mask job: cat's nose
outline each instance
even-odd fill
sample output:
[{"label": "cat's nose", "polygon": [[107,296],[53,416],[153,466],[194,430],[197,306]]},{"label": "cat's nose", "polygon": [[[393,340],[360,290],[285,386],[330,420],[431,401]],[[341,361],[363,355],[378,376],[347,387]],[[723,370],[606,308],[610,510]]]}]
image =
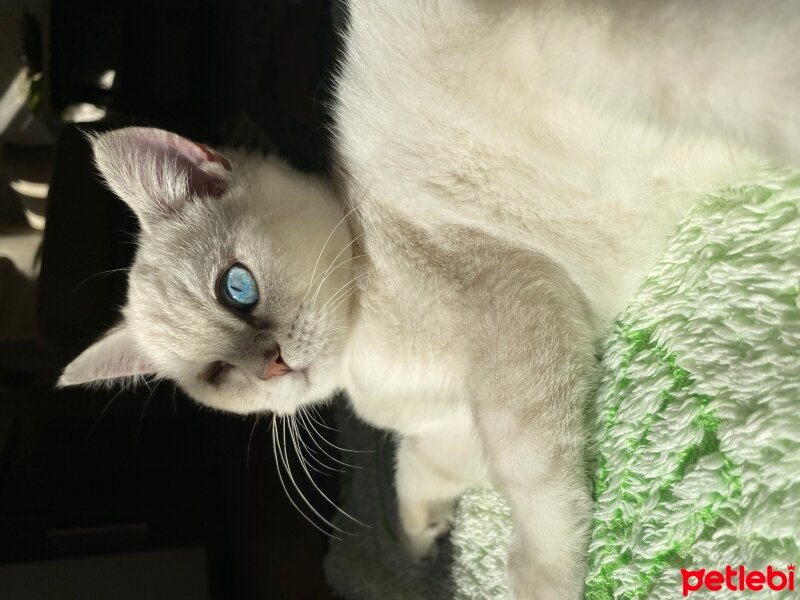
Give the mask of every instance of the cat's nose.
[{"label": "cat's nose", "polygon": [[265,381],[270,379],[290,372],[292,370],[286,365],[281,356],[280,349],[277,345],[273,350],[268,351],[266,355],[266,361],[259,378]]}]

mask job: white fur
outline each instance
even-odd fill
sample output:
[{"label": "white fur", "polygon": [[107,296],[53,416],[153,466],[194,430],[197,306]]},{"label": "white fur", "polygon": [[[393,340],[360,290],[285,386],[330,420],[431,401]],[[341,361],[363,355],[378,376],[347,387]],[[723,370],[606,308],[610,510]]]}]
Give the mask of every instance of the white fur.
[{"label": "white fur", "polygon": [[[450,507],[463,488],[491,479],[510,501],[516,535],[508,567],[516,599],[571,600],[581,597],[585,539],[590,503],[584,472],[582,411],[592,382],[593,342],[627,301],[660,252],[667,236],[698,194],[735,179],[764,157],[792,161],[800,157],[800,11],[794,2],[571,0],[561,2],[494,0],[356,0],[351,3],[345,50],[337,85],[336,137],[342,187],[355,253],[350,260],[350,238],[337,223],[342,214],[320,182],[308,182],[277,163],[233,154],[228,190],[221,198],[180,204],[179,218],[164,219],[146,231],[131,276],[131,291],[123,323],[135,340],[135,352],[160,375],[173,378],[200,401],[225,410],[290,412],[343,386],[359,416],[401,435],[397,471],[401,518],[412,554],[422,557],[446,528]],[[275,325],[264,334],[310,371],[308,384],[297,378],[262,383],[247,375],[247,362],[259,354],[259,337],[215,303],[212,281],[234,254],[253,268]],[[358,303],[338,305],[334,318],[301,302],[318,256],[330,277],[318,294],[325,302],[358,283]],[[113,369],[90,349],[66,370],[64,384],[99,378],[97,363],[113,376],[132,363],[130,351],[120,353]],[[220,358],[241,366],[225,384],[213,389],[196,377],[203,365]],[[285,331],[306,313],[311,316],[304,345],[290,342]],[[153,175],[134,175],[149,186],[159,185]],[[113,169],[99,164],[114,188]],[[338,268],[344,256],[355,272]]]},{"label": "white fur", "polygon": [[592,379],[592,342],[628,300],[661,251],[666,237],[699,194],[743,176],[761,157],[792,161],[800,157],[800,7],[794,2],[629,2],[622,0],[543,2],[460,0],[418,1],[354,0],[337,91],[336,130],[346,198],[355,207],[369,270],[360,295],[361,310],[345,355],[345,382],[357,413],[404,436],[398,459],[398,493],[410,547],[417,556],[429,548],[445,517],[441,512],[463,488],[489,476],[511,502],[516,538],[508,566],[515,599],[578,599],[582,592],[584,541],[590,506],[583,470],[581,409]]}]

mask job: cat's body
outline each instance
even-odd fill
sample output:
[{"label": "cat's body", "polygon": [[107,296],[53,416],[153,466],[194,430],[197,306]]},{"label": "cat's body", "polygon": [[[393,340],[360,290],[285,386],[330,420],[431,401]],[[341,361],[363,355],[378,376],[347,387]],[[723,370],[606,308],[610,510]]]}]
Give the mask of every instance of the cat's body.
[{"label": "cat's body", "polygon": [[[800,47],[800,10],[787,1],[755,5],[743,2],[524,2],[476,0],[407,1],[357,0],[351,3],[343,63],[337,82],[335,132],[345,209],[338,214],[322,190],[318,223],[307,225],[315,183],[303,187],[302,218],[293,216],[289,177],[273,164],[263,171],[283,182],[268,191],[246,159],[227,161],[204,147],[138,130],[112,134],[96,141],[99,165],[110,185],[136,210],[145,225],[124,323],[66,369],[63,384],[149,372],[172,377],[202,402],[238,412],[271,409],[286,413],[340,386],[348,392],[355,411],[367,421],[400,433],[397,472],[401,516],[412,552],[422,556],[445,527],[452,502],[466,486],[492,481],[511,503],[516,537],[509,566],[515,599],[578,599],[582,590],[584,545],[590,505],[584,470],[582,413],[592,381],[593,343],[628,300],[661,251],[669,233],[699,194],[741,177],[763,156],[792,160],[800,157]],[[177,278],[193,298],[183,306],[152,282],[170,278],[169,244],[187,253],[186,229],[203,238],[196,269]],[[243,310],[219,285],[240,262],[265,294]],[[203,319],[208,336],[148,320],[145,306]],[[160,152],[173,169],[154,175],[124,168],[125,160],[149,160]],[[157,189],[182,176],[190,181],[165,208]],[[251,218],[215,229],[217,205]],[[148,348],[155,338],[166,348],[192,347],[191,356]],[[335,220],[346,215],[353,238]]]},{"label": "cat's body", "polygon": [[[755,80],[779,82],[781,95],[800,94],[799,7],[788,24],[773,14],[774,37],[749,38],[746,27],[753,14],[743,4],[637,3],[389,2],[353,2],[347,49],[337,91],[337,131],[348,201],[355,207],[368,268],[361,290],[361,311],[345,356],[347,387],[356,412],[368,421],[404,434],[397,461],[401,514],[414,551],[421,553],[444,526],[447,501],[469,486],[491,477],[511,501],[517,529],[511,582],[517,598],[577,598],[581,587],[581,542],[590,506],[582,479],[580,409],[591,368],[591,343],[629,299],[654,262],[677,221],[700,194],[749,173],[760,150],[797,157],[799,108],[747,97]],[[752,51],[754,43],[764,44],[758,59],[732,64]],[[729,99],[739,94],[743,107]]]}]

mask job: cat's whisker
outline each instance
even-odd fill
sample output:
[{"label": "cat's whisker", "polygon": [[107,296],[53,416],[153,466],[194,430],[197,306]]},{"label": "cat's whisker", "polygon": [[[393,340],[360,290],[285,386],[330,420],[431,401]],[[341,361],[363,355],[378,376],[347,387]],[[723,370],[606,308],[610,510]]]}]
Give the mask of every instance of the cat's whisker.
[{"label": "cat's whisker", "polygon": [[[365,254],[360,254],[356,255],[352,255],[348,258],[338,263],[334,260],[328,268],[323,274],[327,274],[340,268],[358,268],[356,267],[344,267],[344,265],[359,259],[367,257]],[[349,243],[348,248],[350,244]]]},{"label": "cat's whisker", "polygon": [[126,388],[123,385],[117,392],[109,401],[102,410],[95,421],[90,430],[87,436],[87,439],[91,437],[94,431],[102,418],[108,410],[113,402],[124,392]]},{"label": "cat's whisker", "polygon": [[[340,471],[331,467],[320,460],[316,455],[317,453],[311,448],[308,445],[301,435],[300,435],[298,422],[296,419],[292,421],[298,435],[298,440],[302,447],[308,455],[308,460],[299,452],[301,459],[307,461],[307,465],[314,470],[319,473],[327,476]],[[313,460],[320,467],[326,470],[325,472],[321,471],[313,466],[310,461]]]},{"label": "cat's whisker", "polygon": [[329,315],[335,317],[335,318],[327,322],[330,326],[334,327],[335,326],[346,325],[351,322],[351,318],[347,315],[333,315]]},{"label": "cat's whisker", "polygon": [[311,290],[319,263],[330,239],[341,224],[356,210],[355,204],[340,220],[331,231],[325,241],[319,253],[313,269],[307,292],[303,298],[303,303]]},{"label": "cat's whisker", "polygon": [[[324,423],[315,419],[310,413],[304,413],[303,415],[308,421],[304,423],[306,430],[322,439],[326,443],[340,452],[346,452],[356,454],[371,454],[375,452],[374,450],[360,450],[343,448],[333,444],[319,432],[313,424],[314,423],[322,427],[330,430],[339,433],[338,429],[330,427]],[[355,465],[348,465],[352,468],[361,468],[361,466]]]},{"label": "cat's whisker", "polygon": [[339,298],[335,304],[329,309],[330,312],[334,313],[347,301],[355,294],[358,289],[358,284],[357,284],[350,289],[343,297]]},{"label": "cat's whisker", "polygon": [[[283,446],[282,458],[285,468],[287,476],[303,502],[322,523],[335,530],[346,535],[350,535],[346,531],[342,529],[330,522],[318,512],[304,494],[297,483],[293,475],[289,464],[288,451],[288,447],[286,443],[286,424],[285,419],[281,419],[281,438]],[[279,448],[280,451],[280,443]]]},{"label": "cat's whisker", "polygon": [[[305,425],[307,426],[309,433],[313,433],[310,437],[311,441],[325,457],[342,466],[348,468],[360,469],[361,467],[357,465],[353,465],[343,461],[333,456],[318,443],[317,438],[322,439],[325,443],[334,448],[338,449],[330,442],[316,429],[312,423],[306,421]],[[341,472],[341,468],[336,470]]]},{"label": "cat's whisker", "polygon": [[[301,467],[304,471],[307,478],[313,487],[322,498],[338,512],[352,521],[360,525],[369,529],[370,527],[345,511],[341,508],[324,493],[318,486],[311,475],[306,468],[305,463],[301,460]],[[299,454],[300,450],[297,440],[298,433],[296,420],[292,420],[292,424],[290,426],[290,437],[292,437],[295,449]],[[348,532],[347,535],[354,535]]]},{"label": "cat's whisker", "polygon": [[[318,285],[315,293],[311,301],[312,305],[315,303],[322,286],[327,279],[333,273],[331,272],[324,276]],[[345,251],[360,238],[365,234],[360,234],[352,239],[351,242],[344,247],[332,262],[335,262],[339,257]]]},{"label": "cat's whisker", "polygon": [[[321,279],[317,285],[311,304],[315,303],[322,286],[327,279],[336,269],[334,266],[339,257],[360,238],[364,235],[362,234],[352,239],[347,245],[343,247],[337,255],[331,262],[331,264],[326,271],[320,274],[316,279]],[[348,259],[340,264],[345,264],[351,259]],[[360,258],[365,255],[360,255],[355,258]]]},{"label": "cat's whisker", "polygon": [[121,241],[119,243],[126,245],[138,246],[139,242],[139,235],[122,229],[117,228],[113,230],[113,233],[127,237],[127,240]]},{"label": "cat's whisker", "polygon": [[[320,292],[322,288],[322,283],[324,283],[324,280],[322,280],[314,293],[314,295],[311,300],[310,305],[313,306],[315,305]],[[362,270],[356,267],[344,267],[344,269],[361,272]],[[325,273],[320,273],[320,277],[326,275]],[[337,266],[334,270],[335,271],[339,269]],[[327,276],[325,277],[327,280]],[[330,272],[333,273],[333,271]]]},{"label": "cat's whisker", "polygon": [[352,326],[352,316],[348,314],[340,315],[336,315],[335,313],[329,316],[333,316],[336,318],[326,324],[331,327],[343,326],[349,328]]},{"label": "cat's whisker", "polygon": [[131,267],[124,267],[122,268],[112,269],[98,272],[91,275],[86,278],[79,283],[73,288],[73,292],[75,292],[82,286],[87,282],[97,277],[109,275],[118,272],[126,272],[130,271]]},{"label": "cat's whisker", "polygon": [[149,387],[149,382],[145,379],[145,384],[150,390],[149,394],[144,404],[139,420],[137,428],[136,440],[137,445],[139,440],[144,417],[147,408],[154,392],[163,380],[159,379],[151,390]]},{"label": "cat's whisker", "polygon": [[322,417],[319,413],[318,409],[312,405],[313,406],[302,407],[305,413],[307,417],[317,424],[326,429],[339,433],[339,430],[324,423]]},{"label": "cat's whisker", "polygon": [[347,327],[344,326],[336,328],[331,328],[327,329],[325,333],[328,334],[329,338],[333,338],[332,334],[338,333],[343,331],[347,331],[350,329]]},{"label": "cat's whisker", "polygon": [[250,454],[251,446],[254,434],[254,433],[261,418],[261,414],[257,415],[249,436],[247,448],[246,453],[246,469],[248,473],[250,470]]},{"label": "cat's whisker", "polygon": [[[306,445],[304,441],[299,441],[303,446],[304,451],[306,452],[309,458],[302,457],[303,462],[308,468],[321,475],[326,476],[330,476],[336,473],[337,471],[322,463],[314,455],[313,450]],[[328,470],[323,470],[319,467],[314,465],[321,465]],[[312,458],[314,462],[312,463]]]},{"label": "cat's whisker", "polygon": [[[320,439],[331,447],[341,452],[362,453],[368,453],[372,451],[346,449],[338,446],[330,441],[318,431],[312,422],[306,422],[307,426],[310,427],[310,431],[313,431]],[[346,462],[336,461],[347,467],[360,469],[362,467],[358,465],[353,465]],[[326,453],[327,456],[331,456]]]},{"label": "cat's whisker", "polygon": [[[325,303],[319,310],[320,313],[324,312],[328,305],[332,302],[336,300],[338,295],[343,292],[350,291],[344,289],[346,288],[366,275],[368,273],[360,273],[352,278],[338,289]],[[316,296],[312,301],[312,303],[316,301]]]},{"label": "cat's whisker", "polygon": [[353,277],[339,288],[336,292],[329,297],[325,304],[320,308],[320,312],[324,312],[324,311],[328,304],[336,300],[338,295],[339,294],[345,291],[348,286],[369,274],[366,272],[361,272]]},{"label": "cat's whisker", "polygon": [[273,453],[275,461],[276,469],[280,483],[288,500],[299,514],[310,524],[316,529],[325,535],[334,539],[340,540],[342,539],[325,530],[306,514],[297,504],[289,492],[283,477],[281,466],[281,460],[279,460],[279,454],[283,457],[279,450],[279,445],[277,431],[275,424],[277,418],[273,415],[271,424]]},{"label": "cat's whisker", "polygon": [[317,278],[323,277],[333,271],[337,270],[341,268],[350,269],[356,269],[359,267],[345,267],[345,265],[353,261],[361,258],[365,258],[366,254],[358,254],[360,255],[351,256],[339,263],[332,261],[330,266],[324,271],[317,276]]},{"label": "cat's whisker", "polygon": [[318,470],[309,462],[304,453],[304,448],[307,452],[307,448],[298,431],[296,419],[292,418],[291,417],[289,425],[290,438],[291,438],[295,451],[296,456],[298,457],[304,470],[309,467],[316,472],[322,475],[330,475]]},{"label": "cat's whisker", "polygon": [[320,426],[333,432],[339,433],[337,429],[333,428],[314,418],[310,413],[306,411],[306,407],[300,407],[298,414],[300,421],[305,429],[311,437],[316,436],[324,437],[321,434],[312,424],[315,423]]},{"label": "cat's whisker", "polygon": [[[338,299],[336,303],[332,306],[327,307],[328,313],[333,315],[345,303],[347,303],[358,291],[359,287],[356,285],[348,291],[345,295]],[[351,330],[352,325],[346,322],[345,322],[337,326],[333,324],[327,328],[326,333],[331,334],[338,330]]]},{"label": "cat's whisker", "polygon": [[[358,284],[357,282],[346,290],[341,290],[336,294],[341,294],[337,299],[329,299],[326,303],[320,310],[320,312],[327,310],[327,314],[335,314],[336,310],[345,302],[351,298],[358,288]],[[349,286],[354,282],[350,282]]]},{"label": "cat's whisker", "polygon": [[325,277],[335,271],[340,269],[359,270],[359,267],[355,266],[348,267],[343,266],[355,260],[365,257],[367,255],[361,254],[360,255],[352,256],[341,262],[337,264],[334,259],[329,267],[324,271],[317,276],[317,278]]}]

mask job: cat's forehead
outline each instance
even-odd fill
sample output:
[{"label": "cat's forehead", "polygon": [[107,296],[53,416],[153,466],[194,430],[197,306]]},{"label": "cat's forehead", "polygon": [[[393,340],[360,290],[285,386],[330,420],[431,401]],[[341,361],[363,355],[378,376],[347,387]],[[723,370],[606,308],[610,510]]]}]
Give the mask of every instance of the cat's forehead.
[{"label": "cat's forehead", "polygon": [[140,238],[137,259],[155,269],[162,267],[168,268],[178,261],[205,264],[210,261],[219,262],[227,257],[231,259],[242,253],[263,258],[270,253],[271,246],[268,227],[258,215],[250,215],[247,210],[247,203],[214,203],[217,205],[192,207],[184,212],[179,220],[154,228],[152,232]]}]

